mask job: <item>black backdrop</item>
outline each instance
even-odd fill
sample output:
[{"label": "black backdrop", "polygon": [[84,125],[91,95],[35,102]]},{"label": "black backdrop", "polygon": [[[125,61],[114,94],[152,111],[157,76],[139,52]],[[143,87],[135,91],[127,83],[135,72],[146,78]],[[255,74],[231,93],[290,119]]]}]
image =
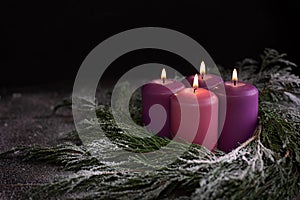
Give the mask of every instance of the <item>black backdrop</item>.
[{"label": "black backdrop", "polygon": [[[254,0],[255,1],[184,1],[180,3],[170,2],[140,1],[136,2],[130,1],[104,1],[90,2],[86,1],[78,2],[69,0],[54,4],[41,2],[12,2],[1,6],[1,35],[0,86],[35,84],[66,80],[73,80],[82,61],[91,50],[103,40],[115,34],[128,29],[146,26],[156,26],[174,29],[188,35],[198,41],[210,54],[216,63],[230,67],[234,65],[236,61],[248,57],[257,58],[265,47],[274,48],[282,52],[286,52],[290,60],[300,64],[297,48],[299,43],[299,13],[300,7],[297,2],[288,0],[279,2]],[[176,66],[186,66],[180,70],[185,74],[191,73],[193,69],[182,60],[176,56],[166,52],[146,50],[123,56],[113,64],[123,66],[123,72],[135,65],[150,62],[159,62]],[[114,66],[109,68],[114,74]],[[122,69],[117,71],[122,74]]]}]

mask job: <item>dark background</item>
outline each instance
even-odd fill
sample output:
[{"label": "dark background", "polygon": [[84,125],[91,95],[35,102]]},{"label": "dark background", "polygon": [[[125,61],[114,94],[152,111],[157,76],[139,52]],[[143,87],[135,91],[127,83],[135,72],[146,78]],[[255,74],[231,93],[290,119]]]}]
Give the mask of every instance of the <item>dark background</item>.
[{"label": "dark background", "polygon": [[[208,52],[217,64],[232,67],[237,61],[247,57],[258,59],[265,47],[274,48],[281,52],[287,53],[290,60],[300,64],[297,48],[299,43],[299,13],[300,7],[296,1],[287,0],[279,2],[273,1],[261,1],[257,0],[251,1],[184,1],[180,3],[173,2],[137,1],[104,1],[90,2],[86,1],[78,2],[68,0],[56,4],[41,2],[16,2],[6,3],[0,7],[1,19],[0,23],[1,31],[0,87],[19,85],[32,85],[60,81],[73,81],[80,65],[89,52],[103,40],[122,31],[137,27],[154,26],[169,28],[179,31],[197,40]],[[183,74],[191,73],[193,69],[187,65],[185,61],[172,54],[163,51],[143,50],[145,51],[134,52],[121,57],[116,63],[123,66],[123,71],[135,65],[150,62],[158,62],[174,66],[181,66]]]}]

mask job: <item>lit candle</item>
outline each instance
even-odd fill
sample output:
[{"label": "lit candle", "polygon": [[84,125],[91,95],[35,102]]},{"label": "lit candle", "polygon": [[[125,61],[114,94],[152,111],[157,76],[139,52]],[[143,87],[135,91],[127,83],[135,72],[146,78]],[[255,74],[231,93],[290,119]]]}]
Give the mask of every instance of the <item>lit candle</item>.
[{"label": "lit candle", "polygon": [[142,86],[142,120],[145,126],[147,126],[148,130],[157,134],[162,137],[166,137],[171,138],[170,131],[170,104],[169,99],[171,95],[183,89],[184,85],[180,82],[173,80],[167,79],[166,72],[163,68],[161,75],[161,79],[157,79],[150,82]]},{"label": "lit candle", "polygon": [[[204,61],[202,61],[200,67],[200,76],[198,76],[199,86],[199,87],[207,89],[210,89],[215,87],[220,84],[223,84],[223,81],[221,77],[213,74],[207,74],[206,71],[206,67]],[[183,81],[186,86],[188,87],[192,85],[195,76],[189,76]]]},{"label": "lit candle", "polygon": [[224,123],[223,129],[220,125],[220,136],[218,144],[218,148],[223,151],[228,152],[232,150],[252,136],[254,132],[257,125],[258,109],[258,92],[257,88],[252,85],[248,83],[238,81],[237,71],[234,68],[232,76],[232,81],[229,82],[225,82],[224,87],[225,87],[226,95],[220,91],[218,86],[213,90],[219,98],[220,113],[218,114],[221,116],[225,116],[225,122],[220,120],[220,124]]},{"label": "lit candle", "polygon": [[172,136],[176,136],[176,138],[181,138],[186,141],[202,145],[211,150],[215,148],[217,144],[218,138],[218,98],[214,93],[202,88],[198,88],[198,75],[196,74],[193,81],[193,88],[186,88],[180,91],[171,97],[170,104],[171,126],[171,130]]}]

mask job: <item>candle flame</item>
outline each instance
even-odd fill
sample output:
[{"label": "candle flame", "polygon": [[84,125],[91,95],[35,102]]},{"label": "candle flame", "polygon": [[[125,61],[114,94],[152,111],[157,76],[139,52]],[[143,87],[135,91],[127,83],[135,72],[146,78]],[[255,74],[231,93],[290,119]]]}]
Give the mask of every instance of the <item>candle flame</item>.
[{"label": "candle flame", "polygon": [[204,61],[202,61],[200,67],[200,74],[203,76],[206,72],[205,65]]},{"label": "candle flame", "polygon": [[237,81],[238,80],[237,71],[238,70],[234,69],[232,75],[232,79],[233,81]]},{"label": "candle flame", "polygon": [[166,77],[166,72],[165,68],[163,68],[161,74],[161,79],[163,82],[164,83],[165,83]]},{"label": "candle flame", "polygon": [[198,76],[199,75],[195,74],[193,82],[193,88],[196,89],[198,88]]},{"label": "candle flame", "polygon": [[161,74],[161,79],[166,79],[166,72],[165,68],[163,68]]}]

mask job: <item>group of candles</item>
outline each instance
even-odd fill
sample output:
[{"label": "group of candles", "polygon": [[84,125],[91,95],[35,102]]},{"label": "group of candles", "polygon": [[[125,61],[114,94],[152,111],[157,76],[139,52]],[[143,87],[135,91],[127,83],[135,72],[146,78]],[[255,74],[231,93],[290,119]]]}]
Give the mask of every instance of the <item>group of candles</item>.
[{"label": "group of candles", "polygon": [[[188,77],[183,82],[167,79],[165,68],[162,70],[161,79],[156,79],[142,86],[142,116],[143,122],[150,131],[156,132],[158,136],[172,138],[176,136],[186,141],[202,145],[211,150],[217,148],[223,151],[228,152],[232,150],[252,136],[257,125],[258,107],[258,89],[249,83],[238,81],[237,72],[235,68],[233,71],[232,80],[224,83],[221,77],[213,74],[207,74],[205,68],[204,62],[202,62],[200,68],[200,74]],[[152,109],[156,107],[165,109],[163,111],[160,109]]]}]

